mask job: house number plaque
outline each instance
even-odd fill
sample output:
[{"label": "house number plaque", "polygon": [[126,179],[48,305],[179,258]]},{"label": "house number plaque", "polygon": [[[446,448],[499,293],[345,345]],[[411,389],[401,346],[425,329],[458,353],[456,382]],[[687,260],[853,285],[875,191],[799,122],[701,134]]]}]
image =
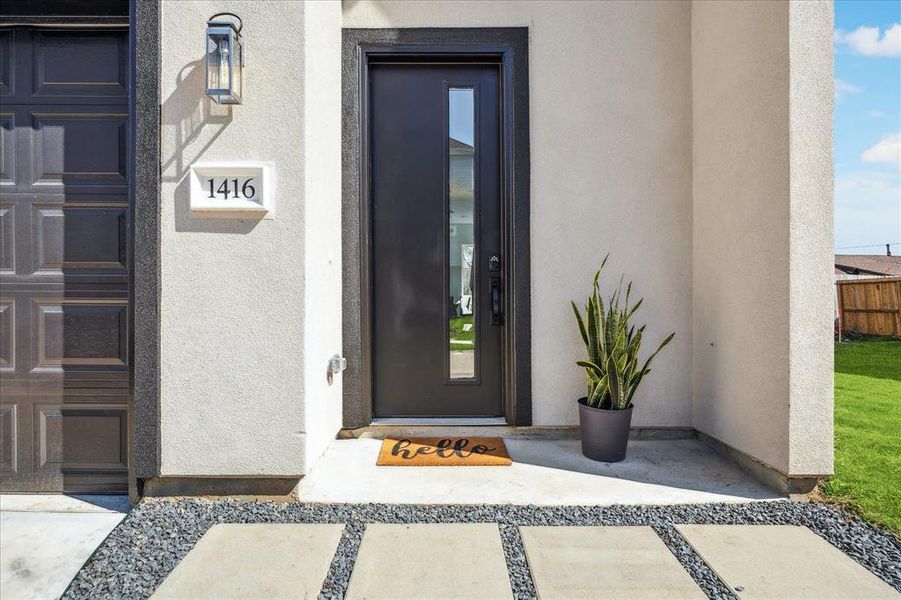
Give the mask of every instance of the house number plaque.
[{"label": "house number plaque", "polygon": [[273,200],[274,170],[271,163],[248,161],[237,162],[195,163],[190,167],[190,202],[192,214],[199,217],[242,218],[273,218]]}]

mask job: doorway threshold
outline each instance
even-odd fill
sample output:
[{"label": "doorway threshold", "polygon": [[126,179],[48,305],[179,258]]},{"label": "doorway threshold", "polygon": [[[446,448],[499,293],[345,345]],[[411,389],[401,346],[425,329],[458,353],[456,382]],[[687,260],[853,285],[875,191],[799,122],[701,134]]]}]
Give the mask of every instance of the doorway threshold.
[{"label": "doorway threshold", "polygon": [[384,418],[372,419],[371,426],[432,426],[449,427],[472,426],[506,426],[507,423],[504,417],[467,417],[463,418]]},{"label": "doorway threshold", "polygon": [[441,436],[472,437],[476,436],[489,437],[544,439],[578,439],[578,427],[519,427],[506,423],[500,418],[476,419],[376,419],[368,426],[352,429],[343,429],[338,432],[336,439],[353,439],[366,438],[383,439],[387,437],[426,437]]}]

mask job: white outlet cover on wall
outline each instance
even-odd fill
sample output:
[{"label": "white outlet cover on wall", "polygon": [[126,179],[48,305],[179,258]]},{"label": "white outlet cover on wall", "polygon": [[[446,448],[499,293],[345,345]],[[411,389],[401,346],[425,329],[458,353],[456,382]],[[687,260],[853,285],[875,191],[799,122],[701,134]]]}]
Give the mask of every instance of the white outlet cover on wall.
[{"label": "white outlet cover on wall", "polygon": [[189,170],[190,208],[193,215],[199,217],[263,219],[270,219],[274,217],[275,170],[273,163],[260,161],[222,161],[220,162],[201,162],[192,164]]}]

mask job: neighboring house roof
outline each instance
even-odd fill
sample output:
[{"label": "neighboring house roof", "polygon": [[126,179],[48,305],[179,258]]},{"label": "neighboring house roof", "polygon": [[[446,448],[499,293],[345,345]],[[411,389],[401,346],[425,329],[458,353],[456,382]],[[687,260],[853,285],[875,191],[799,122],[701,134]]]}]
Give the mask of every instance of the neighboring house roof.
[{"label": "neighboring house roof", "polygon": [[867,255],[835,255],[835,268],[837,272],[852,274],[865,274],[885,276],[901,276],[901,256]]},{"label": "neighboring house roof", "polygon": [[451,179],[450,184],[450,196],[452,200],[467,200],[472,202],[474,197],[472,186]]},{"label": "neighboring house roof", "polygon": [[452,153],[466,154],[470,154],[474,152],[473,146],[465,143],[450,136],[449,141],[449,147]]}]

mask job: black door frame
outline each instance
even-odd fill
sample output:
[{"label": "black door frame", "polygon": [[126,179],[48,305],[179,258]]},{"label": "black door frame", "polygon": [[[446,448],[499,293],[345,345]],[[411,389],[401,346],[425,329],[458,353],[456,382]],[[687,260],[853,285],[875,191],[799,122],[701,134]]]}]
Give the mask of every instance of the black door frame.
[{"label": "black door frame", "polygon": [[131,136],[132,142],[132,255],[133,284],[132,295],[133,314],[132,339],[132,398],[130,431],[131,455],[130,497],[134,502],[143,494],[142,481],[159,475],[161,463],[160,394],[161,334],[161,215],[161,154],[160,139],[161,97],[160,92],[162,53],[161,48],[161,0],[129,0],[129,26],[130,82],[132,106]]},{"label": "black door frame", "polygon": [[371,236],[369,185],[368,86],[370,64],[382,60],[437,61],[490,61],[499,64],[501,71],[502,103],[502,228],[506,293],[505,302],[503,407],[505,420],[510,425],[531,426],[531,364],[529,227],[528,28],[429,28],[425,29],[343,29],[342,65],[343,104],[342,159],[343,166],[342,203],[343,344],[348,366],[343,378],[343,424],[347,429],[368,426],[372,420]]}]

